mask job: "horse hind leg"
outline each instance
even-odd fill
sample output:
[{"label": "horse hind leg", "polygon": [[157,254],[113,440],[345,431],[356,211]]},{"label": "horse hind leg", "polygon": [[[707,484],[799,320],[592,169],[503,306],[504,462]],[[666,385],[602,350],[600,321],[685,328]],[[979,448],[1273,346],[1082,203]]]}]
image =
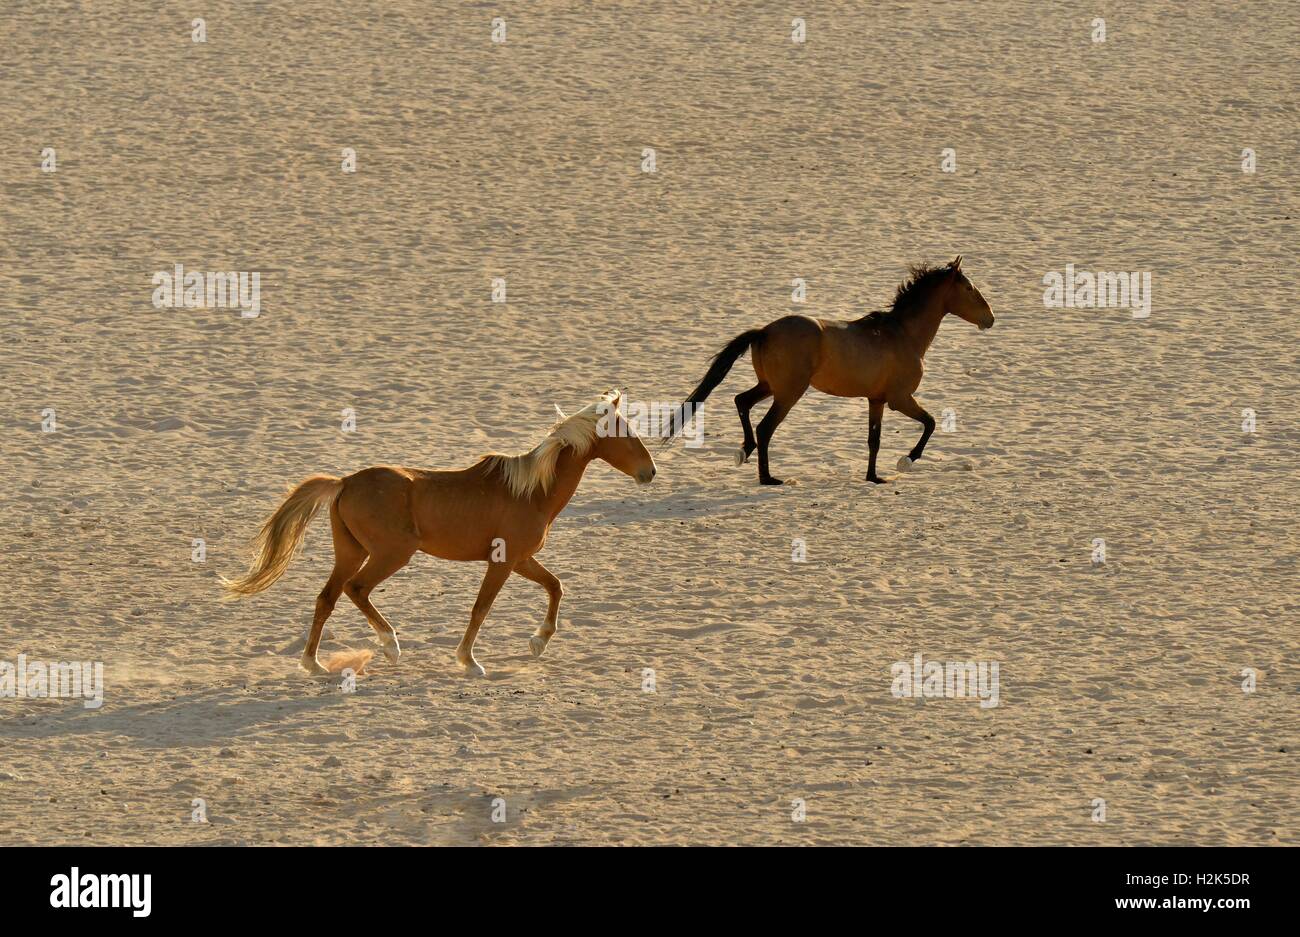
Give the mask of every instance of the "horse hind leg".
[{"label": "horse hind leg", "polygon": [[806,384],[795,393],[778,394],[770,408],[762,420],[757,430],[757,446],[759,454],[759,482],[763,485],[782,485],[784,481],[771,475],[769,465],[769,452],[770,442],[776,429],[787,416],[806,388]]},{"label": "horse hind leg", "polygon": [[303,670],[310,674],[319,675],[329,673],[318,661],[317,654],[325,623],[331,614],[345,585],[366,560],[368,553],[343,523],[335,503],[330,511],[335,557],[334,568],[325,586],[317,597],[314,616],[300,663]]},{"label": "horse hind leg", "polygon": [[734,400],[740,419],[744,435],[742,446],[735,454],[736,464],[740,465],[746,462],[757,446],[750,418],[750,411],[758,403],[770,396],[771,392],[766,382],[760,381],[757,385],[735,396]]},{"label": "horse hind leg", "polygon": [[758,426],[756,443],[759,456],[759,482],[763,485],[782,485],[782,480],[771,476],[769,465],[770,441],[776,429],[807,390],[818,367],[822,335],[820,327],[810,320],[799,317],[790,317],[768,327],[763,344],[754,356],[755,372],[771,391],[774,401]]},{"label": "horse hind leg", "polygon": [[414,554],[415,544],[387,545],[372,552],[367,564],[345,584],[344,591],[363,614],[375,632],[386,656],[391,662],[396,663],[400,657],[400,646],[394,629],[368,598],[375,587],[406,565]]}]

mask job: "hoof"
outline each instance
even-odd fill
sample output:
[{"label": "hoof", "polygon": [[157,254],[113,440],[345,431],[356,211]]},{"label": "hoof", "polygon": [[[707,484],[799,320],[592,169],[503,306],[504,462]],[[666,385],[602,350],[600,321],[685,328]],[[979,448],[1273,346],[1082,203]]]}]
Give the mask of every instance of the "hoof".
[{"label": "hoof", "polygon": [[533,657],[540,658],[543,654],[548,644],[549,637],[541,635],[534,635],[529,638],[529,646]]},{"label": "hoof", "polygon": [[486,670],[475,660],[471,659],[468,663],[462,661],[461,666],[466,676],[471,677],[482,677],[486,676]]},{"label": "hoof", "polygon": [[389,642],[383,645],[383,651],[388,660],[392,663],[398,663],[401,654],[400,645],[395,635],[394,635]]},{"label": "hoof", "polygon": [[311,675],[328,675],[329,671],[314,657],[308,657],[304,656],[300,661],[300,666],[302,670]]},{"label": "hoof", "polygon": [[760,484],[770,486],[779,486],[786,483],[781,479],[780,479],[770,477],[765,479],[760,479]]},{"label": "hoof", "polygon": [[736,465],[738,466],[742,465],[748,461],[749,456],[743,446],[734,451],[734,460]]},{"label": "hoof", "polygon": [[913,460],[907,456],[902,456],[898,461],[897,466],[898,472],[905,472],[909,471],[913,464]]},{"label": "hoof", "polygon": [[881,478],[876,475],[869,474],[865,477],[867,481],[875,484],[885,484],[886,480]]}]

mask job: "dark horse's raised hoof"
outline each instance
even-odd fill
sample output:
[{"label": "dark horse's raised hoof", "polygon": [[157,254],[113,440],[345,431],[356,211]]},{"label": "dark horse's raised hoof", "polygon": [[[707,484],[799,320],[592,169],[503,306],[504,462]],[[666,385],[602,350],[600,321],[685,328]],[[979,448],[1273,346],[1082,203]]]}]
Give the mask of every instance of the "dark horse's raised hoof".
[{"label": "dark horse's raised hoof", "polygon": [[866,477],[866,480],[875,484],[883,484],[887,483],[885,479],[883,479],[876,475],[872,474],[868,474]]}]

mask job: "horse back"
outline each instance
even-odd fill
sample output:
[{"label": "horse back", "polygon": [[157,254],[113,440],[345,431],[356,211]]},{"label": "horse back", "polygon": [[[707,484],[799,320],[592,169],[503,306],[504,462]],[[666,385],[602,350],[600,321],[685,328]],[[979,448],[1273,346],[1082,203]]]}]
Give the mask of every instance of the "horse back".
[{"label": "horse back", "polygon": [[890,320],[867,317],[857,321],[819,320],[822,330],[822,353],[811,383],[816,389],[835,396],[883,399],[888,397],[890,388],[897,382],[903,369],[897,352],[899,345],[894,323]]}]

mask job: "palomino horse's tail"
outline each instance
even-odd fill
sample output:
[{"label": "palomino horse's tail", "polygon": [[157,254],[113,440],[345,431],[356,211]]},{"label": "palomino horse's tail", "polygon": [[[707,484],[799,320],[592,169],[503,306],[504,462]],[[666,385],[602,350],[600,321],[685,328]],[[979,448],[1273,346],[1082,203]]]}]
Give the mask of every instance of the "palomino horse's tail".
[{"label": "palomino horse's tail", "polygon": [[308,478],[291,491],[280,506],[264,524],[253,542],[253,558],[248,574],[234,581],[222,579],[225,589],[234,596],[252,595],[267,589],[283,575],[304,539],[308,525],[321,507],[333,501],[343,489],[342,478],[319,474]]},{"label": "palomino horse's tail", "polygon": [[666,439],[671,440],[680,432],[690,416],[688,408],[703,402],[722,381],[740,356],[764,336],[764,329],[751,329],[737,336],[715,355],[704,377],[680,407],[671,415]]}]

